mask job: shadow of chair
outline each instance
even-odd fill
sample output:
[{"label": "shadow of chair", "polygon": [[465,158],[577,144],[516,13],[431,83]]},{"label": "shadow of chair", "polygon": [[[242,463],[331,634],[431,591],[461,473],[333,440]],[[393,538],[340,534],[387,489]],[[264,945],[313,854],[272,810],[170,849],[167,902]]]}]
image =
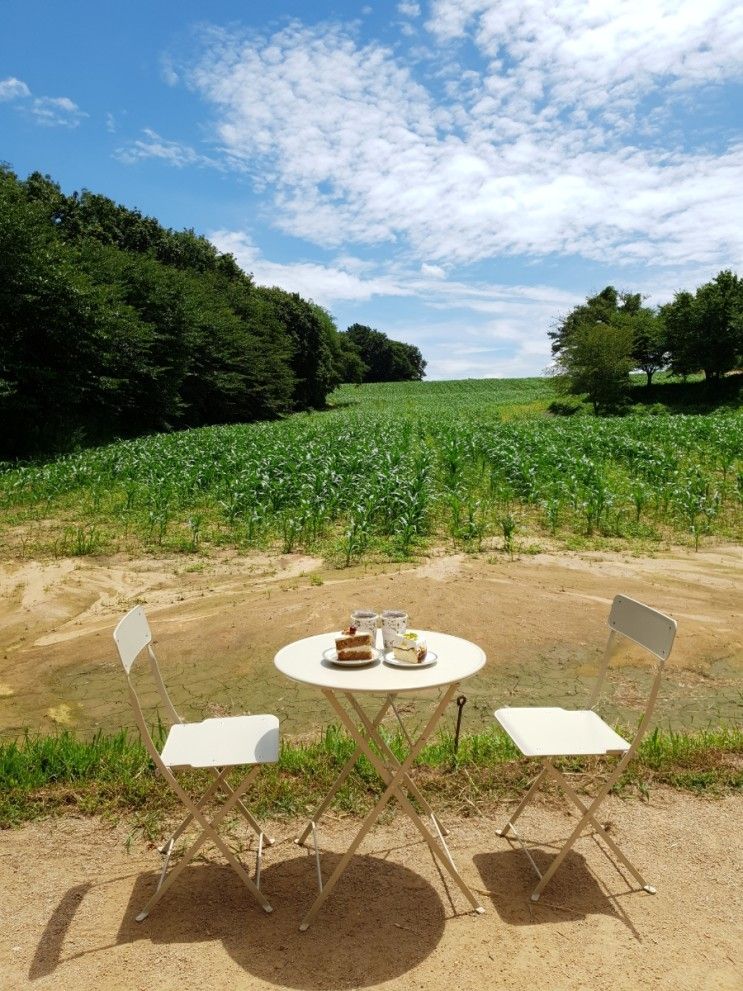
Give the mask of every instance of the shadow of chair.
[{"label": "shadow of chair", "polygon": [[[638,889],[623,884],[621,877],[617,876],[617,890],[609,890],[599,880],[582,853],[572,850],[566,855],[566,870],[556,875],[547,898],[534,902],[530,898],[533,882],[532,868],[519,845],[514,843],[509,848],[495,852],[476,854],[473,860],[494,907],[503,921],[510,925],[546,925],[585,920],[588,916],[603,915],[611,917],[625,925],[635,939],[640,939],[639,932],[619,901],[621,897]],[[554,844],[543,844],[545,848],[531,847],[531,854],[538,869],[544,872],[554,858],[559,841]],[[596,841],[595,850],[604,853],[603,849]]]}]

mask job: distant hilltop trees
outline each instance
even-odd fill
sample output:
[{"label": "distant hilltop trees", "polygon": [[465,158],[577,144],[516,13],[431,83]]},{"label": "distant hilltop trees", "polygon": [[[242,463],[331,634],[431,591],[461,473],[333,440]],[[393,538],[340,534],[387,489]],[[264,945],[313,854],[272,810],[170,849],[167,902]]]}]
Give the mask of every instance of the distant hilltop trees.
[{"label": "distant hilltop trees", "polygon": [[411,345],[389,339],[385,334],[366,326],[355,323],[349,327],[344,336],[348,346],[357,352],[363,365],[359,378],[349,378],[348,381],[374,382],[420,380],[424,377],[426,364],[419,349]]},{"label": "distant hilltop trees", "polygon": [[554,330],[549,333],[555,363],[552,370],[561,391],[578,395],[585,394],[597,413],[618,411],[626,404],[630,386],[630,373],[637,368],[645,373],[649,388],[655,373],[665,369],[682,378],[703,371],[709,392],[721,392],[725,375],[743,367],[743,281],[731,271],[725,269],[709,282],[698,287],[695,292],[678,291],[671,302],[656,309],[644,306],[640,294],[619,292],[611,285],[576,307],[558,322]]},{"label": "distant hilltop trees", "polygon": [[36,172],[21,181],[8,167],[0,170],[0,458],[17,458],[138,433],[270,418],[301,410],[322,408],[330,391],[342,382],[420,380],[426,366],[418,349],[358,324],[341,333],[325,309],[291,292],[256,285],[229,254],[224,254],[192,230],[175,231],[163,227],[158,221],[89,191],[65,195],[53,180]]}]

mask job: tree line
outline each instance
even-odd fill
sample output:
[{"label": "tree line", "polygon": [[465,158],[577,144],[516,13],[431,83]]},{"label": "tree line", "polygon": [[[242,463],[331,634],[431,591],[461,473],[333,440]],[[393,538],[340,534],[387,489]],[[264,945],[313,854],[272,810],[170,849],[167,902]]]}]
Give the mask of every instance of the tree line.
[{"label": "tree line", "polygon": [[712,280],[698,287],[695,292],[678,291],[671,302],[657,308],[644,306],[641,294],[618,291],[610,285],[563,317],[550,333],[554,362],[552,370],[561,391],[588,397],[596,413],[619,411],[628,401],[631,383],[630,374],[636,370],[644,371],[648,388],[656,372],[664,370],[682,378],[703,372],[711,394],[722,391],[725,375],[743,366],[743,280],[729,270],[723,270]]},{"label": "tree line", "polygon": [[292,292],[256,285],[229,254],[224,254],[192,230],[175,231],[104,196],[86,191],[65,195],[55,181],[36,172],[21,181],[8,166],[0,169],[0,458],[17,458],[144,432],[271,418],[302,410],[323,408],[329,393],[340,383],[422,378],[426,364],[418,349],[358,324],[341,333],[328,311]]}]

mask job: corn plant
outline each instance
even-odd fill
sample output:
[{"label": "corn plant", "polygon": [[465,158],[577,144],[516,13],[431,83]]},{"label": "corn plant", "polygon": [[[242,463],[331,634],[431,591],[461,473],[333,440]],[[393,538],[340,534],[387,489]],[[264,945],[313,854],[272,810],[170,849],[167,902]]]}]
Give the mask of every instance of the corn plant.
[{"label": "corn plant", "polygon": [[545,384],[522,384],[486,382],[404,383],[365,386],[350,393],[347,407],[315,416],[294,416],[278,422],[215,427],[151,436],[67,455],[42,464],[0,467],[0,536],[8,534],[29,553],[38,532],[56,553],[94,553],[133,541],[163,550],[195,549],[215,539],[242,547],[274,547],[285,551],[341,549],[340,559],[348,564],[375,548],[387,547],[406,555],[429,540],[450,539],[474,549],[504,535],[502,519],[519,518],[519,528],[548,532],[555,540],[576,535],[593,540],[641,528],[644,535],[691,539],[696,547],[705,534],[743,538],[743,411],[730,411],[711,415],[557,419],[537,416],[507,418],[505,414],[545,395]]}]

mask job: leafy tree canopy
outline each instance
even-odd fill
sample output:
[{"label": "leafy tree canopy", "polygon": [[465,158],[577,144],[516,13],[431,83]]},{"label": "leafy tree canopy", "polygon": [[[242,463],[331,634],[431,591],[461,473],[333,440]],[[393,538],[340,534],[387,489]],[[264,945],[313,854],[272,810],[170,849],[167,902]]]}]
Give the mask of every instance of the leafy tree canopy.
[{"label": "leafy tree canopy", "polygon": [[598,322],[585,322],[576,327],[569,340],[561,349],[556,364],[557,385],[560,390],[574,394],[586,394],[596,413],[616,412],[625,402],[629,386],[629,375],[634,365],[633,350],[634,336],[630,325]]},{"label": "leafy tree canopy", "polygon": [[618,328],[629,328],[633,336],[632,355],[635,367],[644,370],[650,385],[654,373],[667,365],[668,358],[662,324],[654,310],[643,306],[641,293],[619,292],[611,284],[594,297],[588,297],[585,303],[576,307],[558,323],[555,329],[548,334],[552,341],[552,353],[557,361],[564,349],[570,347],[577,332],[586,326],[599,325]]},{"label": "leafy tree canopy", "polygon": [[419,349],[407,343],[391,340],[386,334],[367,326],[356,323],[350,326],[345,333],[347,340],[357,351],[364,366],[363,381],[370,382],[420,380],[424,377],[426,364]]},{"label": "leafy tree canopy", "polygon": [[629,387],[629,371],[640,368],[646,373],[648,387],[656,371],[670,366],[672,372],[683,376],[703,370],[712,388],[726,374],[743,363],[743,280],[729,270],[725,270],[693,292],[679,291],[671,302],[657,310],[643,306],[640,294],[619,292],[611,285],[573,309],[549,334],[555,359],[554,372],[561,389],[575,393],[586,393],[598,411],[621,407]]},{"label": "leafy tree canopy", "polygon": [[[191,230],[175,231],[163,227],[158,221],[87,190],[67,196],[52,179],[37,172],[22,181],[8,168],[0,166],[0,422],[0,458],[19,457],[140,432],[275,417],[292,411],[322,408],[330,391],[342,381],[367,381],[372,371],[352,335],[339,333],[329,312],[293,292],[259,286],[228,256]],[[422,377],[425,364],[419,350],[364,327],[381,344],[374,365],[374,381]]]},{"label": "leafy tree canopy", "polygon": [[661,315],[665,324],[672,370],[678,374],[685,375],[702,370],[708,380],[715,382],[728,372],[739,366],[743,360],[743,281],[730,270],[722,270],[714,279],[698,288],[694,294],[684,290],[676,293],[672,302],[661,308]]}]

